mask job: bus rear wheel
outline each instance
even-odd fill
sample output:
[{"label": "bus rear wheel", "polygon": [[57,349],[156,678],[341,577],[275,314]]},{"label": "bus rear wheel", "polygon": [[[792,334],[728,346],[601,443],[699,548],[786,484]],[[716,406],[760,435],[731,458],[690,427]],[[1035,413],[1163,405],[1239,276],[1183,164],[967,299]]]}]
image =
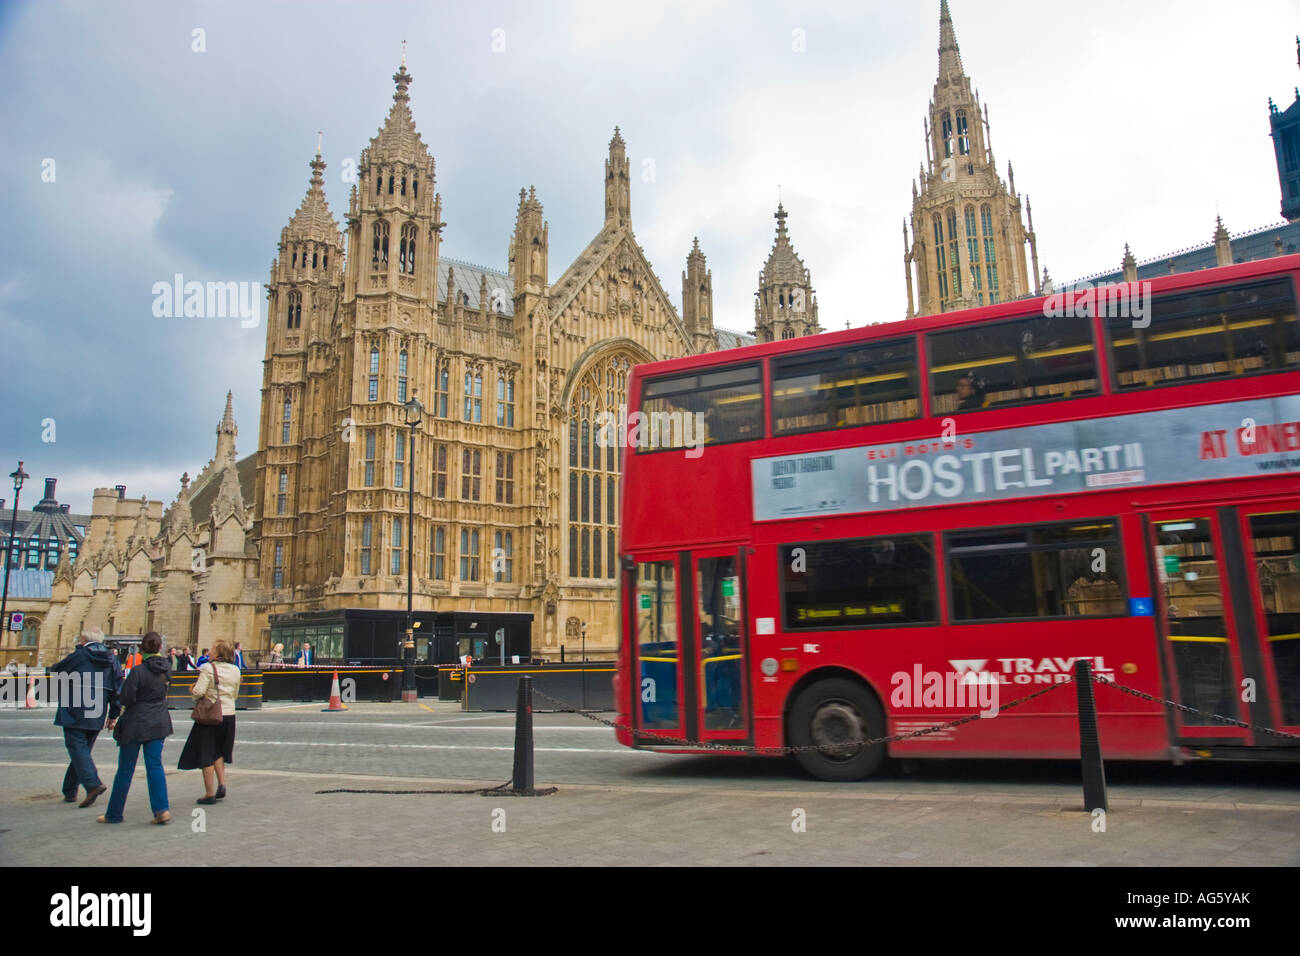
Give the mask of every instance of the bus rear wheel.
[{"label": "bus rear wheel", "polygon": [[794,747],[815,746],[825,749],[795,753],[796,759],[804,770],[817,779],[832,781],[853,781],[863,779],[877,770],[886,754],[883,743],[864,748],[854,745],[863,740],[884,736],[885,721],[883,711],[873,694],[856,682],[840,678],[818,681],[801,692],[789,713],[788,738]]}]

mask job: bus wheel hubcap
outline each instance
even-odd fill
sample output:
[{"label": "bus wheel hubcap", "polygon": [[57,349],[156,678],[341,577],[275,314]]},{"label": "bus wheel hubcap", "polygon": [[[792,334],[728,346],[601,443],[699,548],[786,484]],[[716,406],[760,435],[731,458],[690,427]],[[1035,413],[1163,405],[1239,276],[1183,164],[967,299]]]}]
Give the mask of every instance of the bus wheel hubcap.
[{"label": "bus wheel hubcap", "polygon": [[827,754],[834,758],[845,759],[853,755],[858,748],[854,744],[866,737],[864,721],[859,713],[850,705],[842,701],[834,701],[823,704],[814,715],[811,730],[812,742],[819,747],[836,747],[843,748],[840,752]]}]

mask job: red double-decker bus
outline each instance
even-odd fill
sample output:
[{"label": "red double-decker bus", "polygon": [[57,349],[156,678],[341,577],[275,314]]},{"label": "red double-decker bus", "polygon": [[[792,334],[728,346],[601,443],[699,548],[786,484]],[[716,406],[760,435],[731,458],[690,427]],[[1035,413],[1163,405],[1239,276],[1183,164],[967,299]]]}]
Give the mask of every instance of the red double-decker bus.
[{"label": "red double-decker bus", "polygon": [[978,692],[1006,703],[1068,678],[1078,658],[1089,658],[1097,676],[1194,709],[1189,713],[1099,685],[1096,691],[1104,756],[1135,759],[1298,757],[1300,741],[1259,730],[1300,731],[1300,339],[1296,286],[1300,255],[1094,289],[641,365],[630,379],[621,518],[623,640],[615,688],[622,744],[682,752],[695,746],[823,747],[796,755],[806,770],[821,779],[860,779],[885,757],[885,746],[853,747],[854,742],[925,728],[978,712],[989,718],[889,745],[890,754],[919,757],[1078,757],[1077,709],[1073,687],[1061,687],[1002,714]]}]

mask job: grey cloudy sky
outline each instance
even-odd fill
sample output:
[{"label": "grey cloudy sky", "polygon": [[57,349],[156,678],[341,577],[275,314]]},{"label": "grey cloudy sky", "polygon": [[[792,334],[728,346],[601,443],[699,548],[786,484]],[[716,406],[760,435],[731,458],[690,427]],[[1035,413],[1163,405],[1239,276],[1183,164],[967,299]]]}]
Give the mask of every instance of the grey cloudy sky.
[{"label": "grey cloudy sky", "polygon": [[[770,248],[779,183],[795,247],[811,269],[824,327],[901,318],[905,309],[901,223],[910,211],[910,184],[924,155],[922,124],[937,69],[938,2],[753,3],[65,3],[0,5],[0,107],[3,231],[0,235],[1,476],[21,457],[33,477],[23,503],[35,503],[42,477],[59,477],[59,499],[87,511],[92,487],[126,483],[130,495],[172,500],[181,470],[194,474],[208,460],[227,389],[233,389],[241,455],[255,450],[265,328],[243,329],[235,319],[155,318],[151,288],[180,272],[188,279],[266,281],[281,230],[305,193],[317,129],[323,130],[328,198],[337,217],[347,210],[343,160],[355,159],[386,116],[402,39],[407,40],[415,121],[435,158],[446,223],[444,255],[503,269],[520,186],[535,185],[550,224],[552,280],[558,276],[602,225],[603,161],[614,124],[622,127],[633,168],[633,227],[671,298],[680,306],[680,272],[694,235],[710,259],[718,326],[749,331],[758,272]],[[1215,2],[950,0],[964,64],[989,107],[994,153],[1003,176],[1010,158],[1019,191],[1032,199],[1041,261],[1059,281],[1116,266],[1128,241],[1140,260],[1209,240],[1217,211],[1234,232],[1278,221],[1279,198],[1266,101],[1292,102],[1300,8],[1294,0]],[[56,442],[42,442],[42,419],[56,420]],[[205,52],[192,50],[194,29],[204,30]],[[41,178],[46,159],[54,159],[54,182]]]}]

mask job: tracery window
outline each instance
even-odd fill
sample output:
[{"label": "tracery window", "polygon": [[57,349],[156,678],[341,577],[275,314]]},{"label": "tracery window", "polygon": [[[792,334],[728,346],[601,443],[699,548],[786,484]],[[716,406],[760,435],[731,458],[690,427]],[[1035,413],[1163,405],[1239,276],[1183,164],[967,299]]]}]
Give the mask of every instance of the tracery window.
[{"label": "tracery window", "polygon": [[616,576],[615,530],[618,516],[617,489],[621,457],[618,452],[626,402],[627,376],[632,364],[631,357],[623,352],[599,360],[589,368],[574,388],[569,408],[569,576],[613,580]]}]

